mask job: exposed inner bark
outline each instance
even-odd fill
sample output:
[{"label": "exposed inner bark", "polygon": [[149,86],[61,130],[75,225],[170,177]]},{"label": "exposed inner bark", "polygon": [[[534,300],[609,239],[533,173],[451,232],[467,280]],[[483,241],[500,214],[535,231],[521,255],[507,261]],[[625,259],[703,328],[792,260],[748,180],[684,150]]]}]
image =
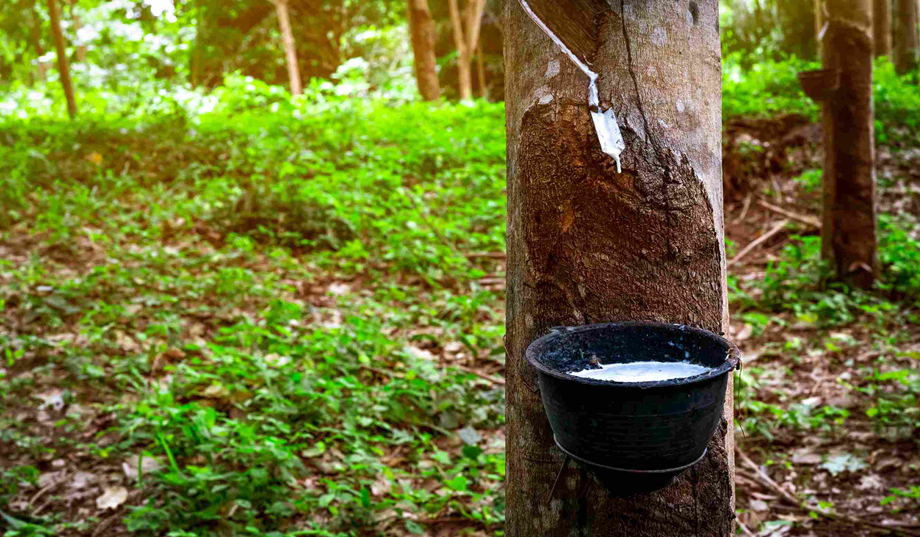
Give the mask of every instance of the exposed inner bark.
[{"label": "exposed inner bark", "polygon": [[729,536],[733,525],[731,394],[727,397],[725,420],[710,443],[706,458],[659,491],[631,495],[627,484],[608,491],[578,465],[570,461],[551,499],[549,493],[564,458],[554,444],[541,402],[535,373],[523,358],[526,346],[553,326],[627,320],[651,320],[690,324],[721,333],[727,320],[722,242],[720,143],[720,71],[716,0],[679,2],[675,7],[629,0],[613,5],[601,26],[597,60],[602,106],[614,106],[626,144],[619,175],[612,159],[602,153],[587,107],[587,79],[531,22],[515,0],[506,2],[506,42],[508,161],[507,399],[507,536]]}]

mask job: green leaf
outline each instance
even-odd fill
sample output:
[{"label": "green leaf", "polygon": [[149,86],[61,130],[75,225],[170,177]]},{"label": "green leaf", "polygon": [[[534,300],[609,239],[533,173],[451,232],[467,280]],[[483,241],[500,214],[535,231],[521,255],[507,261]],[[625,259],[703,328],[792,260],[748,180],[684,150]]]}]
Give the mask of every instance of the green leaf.
[{"label": "green leaf", "polygon": [[452,490],[460,492],[466,491],[468,486],[468,481],[466,477],[461,475],[458,475],[452,479],[445,482],[446,486]]}]

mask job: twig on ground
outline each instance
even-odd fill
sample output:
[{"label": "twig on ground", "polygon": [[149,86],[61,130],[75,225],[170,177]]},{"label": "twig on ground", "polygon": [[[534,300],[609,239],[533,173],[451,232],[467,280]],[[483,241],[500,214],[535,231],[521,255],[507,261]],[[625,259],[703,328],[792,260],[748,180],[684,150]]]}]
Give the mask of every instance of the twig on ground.
[{"label": "twig on ground", "polygon": [[741,214],[734,222],[735,224],[743,222],[747,214],[751,204],[752,199],[752,195],[749,194],[745,199],[743,203],[743,208]]},{"label": "twig on ground", "polygon": [[784,229],[789,222],[789,219],[784,219],[764,234],[752,242],[747,246],[727,263],[727,266],[731,266],[735,264],[753,250]]},{"label": "twig on ground", "polygon": [[812,217],[798,214],[788,210],[769,203],[763,200],[758,200],[759,205],[771,211],[806,224],[820,229],[822,226],[821,222]]},{"label": "twig on ground", "polygon": [[766,487],[775,492],[790,505],[808,514],[813,514],[833,522],[842,522],[865,527],[880,532],[915,537],[920,537],[920,525],[900,524],[896,525],[884,525],[864,520],[855,516],[825,512],[819,509],[811,507],[784,489],[771,478],[739,448],[736,446],[736,453],[743,463],[754,472],[753,477]]},{"label": "twig on ground", "polygon": [[[42,495],[55,488],[65,481],[69,476],[69,472],[65,470],[63,474],[58,478],[38,491],[30,500],[27,505],[27,509],[32,507],[32,506]],[[35,516],[37,512],[39,512],[48,505],[46,504],[33,512],[32,516]]]},{"label": "twig on ground", "polygon": [[739,520],[736,521],[738,525],[742,530],[744,534],[749,536],[754,537],[754,535],[751,531],[751,530],[746,527],[746,525]]},{"label": "twig on ground", "polygon": [[483,373],[471,368],[463,366],[454,366],[463,371],[477,376],[498,385],[505,385],[505,380],[502,378],[493,377],[484,373]]}]

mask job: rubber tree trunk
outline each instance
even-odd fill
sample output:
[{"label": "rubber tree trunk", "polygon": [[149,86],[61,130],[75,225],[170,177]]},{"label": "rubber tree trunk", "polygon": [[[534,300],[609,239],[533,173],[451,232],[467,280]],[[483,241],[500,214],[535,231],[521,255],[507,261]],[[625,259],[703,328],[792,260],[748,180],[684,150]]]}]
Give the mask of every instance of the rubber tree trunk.
[{"label": "rubber tree trunk", "polygon": [[420,95],[424,101],[432,101],[440,98],[440,91],[436,67],[436,57],[435,53],[436,31],[433,19],[430,13],[427,0],[408,0],[408,10],[407,14],[414,57],[415,74]]},{"label": "rubber tree trunk", "polygon": [[588,107],[588,79],[530,19],[517,0],[504,1],[508,188],[506,360],[507,418],[507,519],[505,530],[508,537],[553,536],[629,537],[730,536],[733,528],[733,426],[731,389],[726,398],[724,417],[702,461],[682,473],[666,489],[624,498],[625,490],[607,491],[570,461],[551,499],[547,499],[563,462],[542,407],[535,371],[524,360],[526,346],[554,326],[643,319],[688,324],[720,333],[726,329],[728,317],[723,229],[721,163],[721,66],[717,0],[678,0],[677,4],[634,0],[614,0],[598,20],[601,38],[595,64],[602,108],[614,107],[625,143],[620,174],[611,158],[602,153]]},{"label": "rubber tree trunk", "polygon": [[823,105],[825,161],[824,166],[822,248],[823,256],[835,267],[839,277],[863,288],[870,288],[878,269],[876,249],[876,181],[874,161],[874,120],[872,94],[872,0],[826,0],[831,21],[825,40],[823,61],[825,68],[840,69],[840,86],[834,98]]},{"label": "rubber tree trunk", "polygon": [[66,46],[61,28],[60,15],[55,0],[48,0],[48,5],[53,36],[56,48],[57,63],[61,81],[65,94],[69,116],[73,118],[77,115],[77,110],[72,82],[70,75],[68,62],[66,54]]},{"label": "rubber tree trunk", "polygon": [[891,57],[892,47],[892,37],[891,22],[892,18],[891,9],[891,0],[874,0],[873,7],[873,48],[875,57]]},{"label": "rubber tree trunk", "polygon": [[896,20],[897,29],[894,40],[896,73],[903,75],[918,68],[918,53],[920,53],[920,34],[918,34],[918,19],[919,15],[918,0],[895,0]]},{"label": "rubber tree trunk", "polygon": [[287,0],[272,0],[275,6],[286,57],[286,61],[289,77],[290,90],[292,95],[296,96],[302,94],[301,81],[294,39],[292,32],[289,18]]}]

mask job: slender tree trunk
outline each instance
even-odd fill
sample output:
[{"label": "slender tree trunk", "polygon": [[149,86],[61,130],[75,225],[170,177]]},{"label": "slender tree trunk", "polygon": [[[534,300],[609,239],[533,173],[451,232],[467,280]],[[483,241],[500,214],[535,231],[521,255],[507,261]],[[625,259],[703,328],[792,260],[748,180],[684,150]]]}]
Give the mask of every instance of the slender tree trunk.
[{"label": "slender tree trunk", "polygon": [[626,497],[621,490],[609,492],[570,461],[551,499],[550,491],[563,462],[542,407],[535,371],[523,359],[526,346],[554,326],[614,321],[649,320],[689,324],[722,333],[728,322],[722,204],[721,159],[721,70],[717,0],[678,0],[677,4],[634,0],[606,2],[597,22],[601,38],[593,69],[597,71],[601,108],[615,110],[626,147],[622,154],[622,174],[600,147],[588,106],[588,79],[530,19],[517,0],[505,0],[506,127],[508,140],[508,251],[506,341],[507,363],[507,537],[560,536],[623,537],[730,536],[733,528],[733,422],[731,389],[727,395],[723,419],[702,461],[678,475],[670,485],[658,491]]},{"label": "slender tree trunk", "polygon": [[460,96],[461,100],[471,100],[473,96],[472,73],[472,61],[473,51],[478,43],[482,14],[485,4],[485,0],[467,0],[465,12],[462,16],[458,4],[458,0],[449,0],[449,7],[453,28],[453,34],[458,53],[458,72]]},{"label": "slender tree trunk", "polygon": [[891,22],[892,18],[891,9],[891,0],[874,0],[873,9],[873,44],[875,57],[890,57],[892,50],[892,37]]},{"label": "slender tree trunk", "polygon": [[[76,0],[71,0],[69,1],[71,17],[73,21],[74,31],[74,35],[78,34],[81,28],[81,21],[75,10]],[[76,61],[85,63],[87,50],[85,45],[78,45],[76,48]]]},{"label": "slender tree trunk", "polygon": [[920,17],[920,11],[917,0],[895,0],[896,20],[897,27],[894,41],[895,55],[895,66],[897,73],[903,75],[918,68],[918,53],[920,53],[920,34],[918,34],[918,17]]},{"label": "slender tree trunk", "polygon": [[287,0],[272,0],[275,6],[279,24],[279,28],[282,35],[283,44],[285,51],[291,94],[295,96],[302,94],[301,85],[301,81],[295,45],[289,18]]},{"label": "slender tree trunk", "polygon": [[840,277],[864,288],[871,287],[878,269],[877,258],[874,146],[874,122],[872,96],[872,0],[826,0],[832,19],[826,39],[824,67],[840,69],[840,86],[834,98],[824,105],[825,160],[824,175],[824,204],[822,238],[823,256],[832,263]]},{"label": "slender tree trunk", "polygon": [[35,11],[35,1],[31,0],[29,4],[29,22],[30,36],[36,55],[36,62],[35,81],[44,81],[46,77],[47,65],[39,59],[46,54],[42,44],[41,35],[41,23]]},{"label": "slender tree trunk", "polygon": [[414,56],[415,71],[419,92],[423,100],[432,101],[441,98],[436,66],[435,44],[436,40],[436,29],[426,0],[408,0],[408,17],[411,40]]},{"label": "slender tree trunk", "polygon": [[57,63],[61,81],[66,97],[69,116],[73,118],[77,115],[77,110],[72,82],[70,75],[65,43],[61,28],[59,12],[55,0],[48,0],[48,4],[51,22],[51,26],[56,49]]},{"label": "slender tree trunk", "polygon": [[480,97],[485,99],[488,98],[488,92],[482,47],[481,41],[475,52],[477,65],[477,76],[480,88]]}]

